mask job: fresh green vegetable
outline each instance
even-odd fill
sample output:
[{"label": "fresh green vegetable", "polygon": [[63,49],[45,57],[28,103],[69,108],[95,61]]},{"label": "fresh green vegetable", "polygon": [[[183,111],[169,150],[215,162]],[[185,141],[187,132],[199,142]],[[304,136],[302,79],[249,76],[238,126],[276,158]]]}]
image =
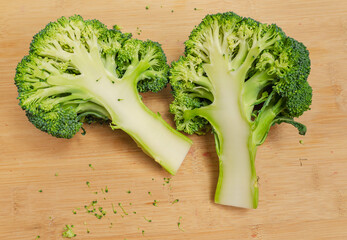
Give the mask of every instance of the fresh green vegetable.
[{"label": "fresh green vegetable", "polygon": [[275,24],[263,24],[249,18],[243,18],[231,12],[220,14],[208,15],[203,20],[192,32],[189,38],[185,43],[186,48],[185,55],[172,65],[170,80],[175,98],[169,109],[175,116],[175,120],[178,130],[191,134],[204,134],[212,128],[215,137],[216,149],[220,163],[220,171],[215,198],[216,203],[247,208],[256,208],[258,203],[258,187],[255,163],[256,148],[264,142],[271,126],[283,122],[291,124],[297,128],[300,134],[305,135],[306,127],[292,119],[303,114],[310,107],[312,96],[312,90],[307,81],[310,70],[309,52],[303,44],[289,37]]},{"label": "fresh green vegetable", "polygon": [[165,55],[160,45],[149,40],[143,41],[131,38],[131,34],[120,32],[116,26],[108,30],[105,25],[96,20],[84,20],[78,15],[68,18],[63,17],[54,22],[50,23],[34,37],[30,47],[29,55],[24,57],[17,67],[15,83],[18,88],[20,105],[26,112],[28,119],[39,129],[59,138],[72,138],[81,128],[84,122],[90,123],[98,121],[110,121],[111,129],[120,129],[128,133],[145,152],[159,163],[171,174],[175,174],[191,146],[191,140],[174,130],[159,116],[148,109],[143,103],[139,93],[148,91],[157,92],[163,89],[167,84],[167,76],[168,68]]}]

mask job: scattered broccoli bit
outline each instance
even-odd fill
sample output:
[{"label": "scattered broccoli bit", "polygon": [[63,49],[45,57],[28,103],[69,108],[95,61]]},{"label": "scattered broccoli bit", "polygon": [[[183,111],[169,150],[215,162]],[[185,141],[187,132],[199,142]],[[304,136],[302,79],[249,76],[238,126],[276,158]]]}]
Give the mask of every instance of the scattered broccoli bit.
[{"label": "scattered broccoli bit", "polygon": [[173,11],[175,10],[171,10],[171,13],[175,12]]},{"label": "scattered broccoli bit", "polygon": [[178,220],[177,225],[179,229],[179,230],[184,231],[184,230],[181,226],[181,221],[182,217],[180,216]]},{"label": "scattered broccoli bit", "polygon": [[37,191],[41,193],[44,191],[41,189],[39,190]]},{"label": "scattered broccoli bit", "polygon": [[55,176],[58,176],[58,173],[55,173]]},{"label": "scattered broccoli bit", "polygon": [[94,191],[94,194],[98,194],[97,190],[95,193]]},{"label": "scattered broccoli bit", "polygon": [[129,215],[128,214],[123,207],[121,203],[118,203],[119,206],[125,215]]},{"label": "scattered broccoli bit", "polygon": [[137,214],[137,212],[135,211],[133,211],[133,214]]},{"label": "scattered broccoli bit", "polygon": [[304,144],[303,140],[299,140],[300,145],[301,144]]},{"label": "scattered broccoli bit", "polygon": [[111,221],[109,228],[112,228],[113,227],[113,223]]},{"label": "scattered broccoli bit", "polygon": [[151,219],[147,219],[144,215],[143,218],[148,222],[152,222],[152,220]]},{"label": "scattered broccoli bit", "polygon": [[129,190],[126,192],[129,194],[132,192]]},{"label": "scattered broccoli bit", "polygon": [[86,181],[86,185],[90,188],[90,182],[88,181]]},{"label": "scattered broccoli bit", "polygon": [[[148,91],[157,92],[163,89],[168,83],[168,66],[165,55],[160,44],[149,40],[143,41],[131,38],[131,34],[120,32],[117,26],[109,30],[104,24],[97,20],[84,20],[79,14],[68,18],[62,17],[54,22],[49,23],[42,31],[35,35],[31,44],[29,54],[23,58],[16,68],[15,83],[18,89],[19,104],[26,113],[28,120],[41,130],[59,138],[72,138],[81,128],[83,123],[110,122],[113,129],[120,129],[128,133],[145,152],[159,163],[171,174],[175,174],[189,150],[192,143],[190,139],[173,129],[160,117],[148,109],[142,101],[139,93]],[[125,101],[116,101],[123,98]]]},{"label": "scattered broccoli bit", "polygon": [[103,194],[108,193],[108,190],[109,192],[107,185],[104,190],[102,187],[101,190]]},{"label": "scattered broccoli bit", "polygon": [[137,26],[136,32],[139,36],[142,32],[142,30],[138,27]]},{"label": "scattered broccoli bit", "polygon": [[179,199],[174,199],[176,200],[172,201],[172,204],[178,203],[179,201]]},{"label": "scattered broccoli bit", "polygon": [[98,208],[100,213],[104,216],[106,215],[106,211],[102,208],[104,207],[100,207]]},{"label": "scattered broccoli bit", "polygon": [[87,234],[91,233],[90,232],[90,230],[88,229],[86,229]]},{"label": "scattered broccoli bit", "polygon": [[146,231],[142,230],[142,234],[144,237],[145,232]]},{"label": "scattered broccoli bit", "polygon": [[272,125],[283,123],[288,123],[299,129],[300,134],[304,135],[307,127],[293,120],[310,108],[312,97],[312,89],[307,81],[310,70],[309,52],[303,44],[289,37],[275,24],[263,24],[250,18],[243,18],[231,12],[221,14],[207,15],[191,33],[190,37],[185,43],[185,56],[173,63],[170,72],[170,82],[173,89],[174,100],[169,109],[175,116],[176,125],[178,130],[191,134],[196,133],[200,135],[211,131],[215,134],[216,148],[220,163],[220,172],[215,195],[215,202],[226,205],[230,205],[247,208],[256,208],[258,204],[258,187],[254,161],[257,147],[264,142]]},{"label": "scattered broccoli bit", "polygon": [[148,195],[151,195],[151,192],[148,192]]},{"label": "scattered broccoli bit", "polygon": [[75,225],[66,225],[64,229],[64,232],[62,233],[62,237],[67,238],[72,238],[76,236],[76,233],[75,235],[72,229],[74,226]]},{"label": "scattered broccoli bit", "polygon": [[145,9],[148,10],[149,10],[149,6],[146,6]]},{"label": "scattered broccoli bit", "polygon": [[171,178],[162,178],[164,179],[164,183],[169,184],[171,180]]},{"label": "scattered broccoli bit", "polygon": [[40,237],[40,235],[38,235],[38,237],[37,235],[35,239],[39,239]]},{"label": "scattered broccoli bit", "polygon": [[152,205],[157,207],[158,205],[156,204],[160,202],[156,200],[154,200],[152,204]]},{"label": "scattered broccoli bit", "polygon": [[93,170],[95,170],[93,166],[91,165],[93,164],[89,164],[89,167]]},{"label": "scattered broccoli bit", "polygon": [[112,204],[112,209],[114,214],[118,213],[117,212],[117,210],[115,208],[113,202]]},{"label": "scattered broccoli bit", "polygon": [[97,200],[93,200],[88,206],[86,205],[83,207],[86,209],[87,213],[91,213],[95,215],[96,211],[96,208],[95,207],[97,203]]},{"label": "scattered broccoli bit", "polygon": [[77,214],[76,210],[72,210],[72,213],[76,215]]}]

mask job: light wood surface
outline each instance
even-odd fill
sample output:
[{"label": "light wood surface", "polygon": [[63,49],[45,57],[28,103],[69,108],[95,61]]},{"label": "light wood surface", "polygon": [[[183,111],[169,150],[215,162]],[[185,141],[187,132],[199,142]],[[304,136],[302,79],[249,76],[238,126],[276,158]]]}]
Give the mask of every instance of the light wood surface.
[{"label": "light wood surface", "polygon": [[[219,1],[215,0],[203,1],[110,1],[53,1],[1,0],[0,5],[0,217],[0,240],[30,240],[40,235],[42,239],[60,239],[65,224],[75,224],[76,239],[117,240],[151,239],[156,240],[197,239],[201,240],[250,239],[347,239],[347,122],[347,50],[347,2],[339,0],[241,1]],[[36,129],[26,118],[16,99],[17,93],[13,81],[16,65],[27,52],[32,36],[47,24],[63,15],[81,14],[85,19],[98,19],[110,27],[115,24],[122,26],[124,32],[131,32],[140,39],[150,38],[161,43],[170,63],[182,55],[185,41],[193,27],[208,13],[230,11],[265,22],[278,24],[288,35],[305,43],[310,51],[312,63],[312,70],[309,80],[314,90],[312,110],[305,113],[300,119],[308,128],[308,134],[302,138],[292,126],[284,125],[273,127],[264,145],[259,148],[256,164],[257,173],[260,178],[260,200],[258,210],[247,210],[213,204],[213,199],[218,173],[218,165],[213,136],[191,136],[194,144],[178,173],[169,184],[162,185],[169,175],[143,153],[125,133],[118,131],[113,132],[109,127],[97,125],[85,126],[87,135],[78,134],[71,140],[57,139]],[[168,112],[168,105],[172,99],[168,88],[158,94],[144,94],[144,101],[152,110],[160,112],[165,119],[172,124],[172,117]],[[86,213],[83,206],[97,199],[98,205],[106,208],[107,216],[100,220]],[[130,214],[124,216],[118,206],[119,201]],[[111,203],[117,205],[118,214],[113,214]],[[109,193],[102,194],[100,190],[107,185]],[[177,223],[180,216],[183,232],[178,228]],[[157,208],[151,204],[154,200],[159,201]],[[138,26],[142,31],[141,35],[136,35]],[[181,201],[174,204],[170,203],[177,198]],[[144,220],[144,216],[151,219],[151,223]],[[78,207],[77,214],[71,212]],[[305,144],[298,144],[301,138]],[[90,188],[85,184],[90,181]]]}]

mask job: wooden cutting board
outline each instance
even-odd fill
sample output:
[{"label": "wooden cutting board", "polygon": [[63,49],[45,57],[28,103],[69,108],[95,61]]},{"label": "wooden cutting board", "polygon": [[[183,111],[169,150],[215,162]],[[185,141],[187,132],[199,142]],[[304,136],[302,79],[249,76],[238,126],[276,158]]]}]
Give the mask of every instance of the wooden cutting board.
[{"label": "wooden cutting board", "polygon": [[[347,239],[347,122],[347,50],[347,2],[339,0],[244,1],[240,0],[228,1],[207,0],[203,1],[114,1],[52,1],[2,0],[0,4],[0,192],[0,239],[12,240],[30,240],[40,235],[42,239],[60,239],[65,224],[73,224],[78,239],[114,240],[135,239],[157,240],[190,239],[202,240],[251,239]],[[260,200],[258,210],[247,210],[213,204],[213,199],[218,173],[218,162],[214,148],[213,136],[191,136],[194,144],[178,173],[168,184],[163,180],[170,176],[141,151],[125,133],[98,125],[86,126],[87,135],[78,134],[71,140],[57,139],[36,129],[26,118],[16,99],[17,93],[13,81],[16,65],[27,52],[33,36],[49,22],[63,16],[80,14],[86,19],[98,19],[110,27],[115,24],[121,25],[123,32],[131,32],[139,39],[150,38],[162,44],[169,62],[177,60],[184,50],[183,44],[192,29],[207,13],[234,11],[242,16],[249,16],[262,22],[277,23],[288,35],[305,43],[310,51],[312,63],[312,70],[309,80],[314,90],[312,110],[305,113],[300,120],[309,127],[306,137],[300,137],[292,126],[284,125],[273,127],[264,145],[259,148],[256,165],[260,181]],[[172,116],[168,112],[168,105],[172,99],[169,88],[157,94],[144,94],[144,102],[154,111],[158,111],[172,125]],[[85,212],[84,205],[88,205],[94,200],[108,212],[101,220]],[[112,203],[117,207],[117,214],[112,213]],[[128,216],[118,207],[118,203],[122,204]],[[157,207],[152,205],[154,199],[158,201]],[[108,193],[101,192],[107,185]],[[171,204],[175,199],[179,199],[179,203]],[[90,188],[85,184],[90,181]]]}]

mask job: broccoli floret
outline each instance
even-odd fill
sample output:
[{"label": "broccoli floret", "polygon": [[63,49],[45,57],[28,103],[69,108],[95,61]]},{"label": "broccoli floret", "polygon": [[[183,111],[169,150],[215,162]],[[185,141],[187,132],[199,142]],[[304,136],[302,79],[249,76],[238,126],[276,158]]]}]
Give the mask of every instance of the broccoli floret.
[{"label": "broccoli floret", "polygon": [[20,106],[24,109],[29,120],[39,129],[59,138],[72,138],[81,128],[83,123],[89,123],[97,121],[109,121],[112,129],[121,129],[128,133],[147,154],[152,157],[172,174],[176,172],[188,151],[192,142],[186,137],[173,129],[159,116],[148,109],[141,100],[139,93],[148,91],[157,92],[163,89],[167,84],[168,80],[167,76],[169,68],[166,62],[166,58],[160,44],[149,40],[143,41],[131,38],[131,34],[121,33],[116,25],[112,30],[97,20],[85,20],[79,15],[68,18],[62,17],[55,22],[51,22],[35,36],[30,46],[29,54],[18,64],[15,79],[15,83],[18,88]]},{"label": "broccoli floret", "polygon": [[185,43],[185,56],[172,64],[170,80],[175,98],[169,109],[175,116],[177,129],[190,134],[196,133],[201,134],[206,133],[211,127],[215,136],[217,153],[220,161],[220,171],[215,198],[215,202],[226,205],[230,205],[248,208],[256,208],[258,203],[258,186],[254,163],[256,151],[256,147],[263,143],[272,125],[284,122],[289,123],[298,128],[300,134],[304,135],[307,127],[293,120],[311,107],[312,90],[307,81],[310,70],[309,52],[303,44],[289,37],[275,24],[263,24],[249,18],[243,18],[232,12],[222,14],[207,15],[202,21],[192,32],[189,38]]}]

